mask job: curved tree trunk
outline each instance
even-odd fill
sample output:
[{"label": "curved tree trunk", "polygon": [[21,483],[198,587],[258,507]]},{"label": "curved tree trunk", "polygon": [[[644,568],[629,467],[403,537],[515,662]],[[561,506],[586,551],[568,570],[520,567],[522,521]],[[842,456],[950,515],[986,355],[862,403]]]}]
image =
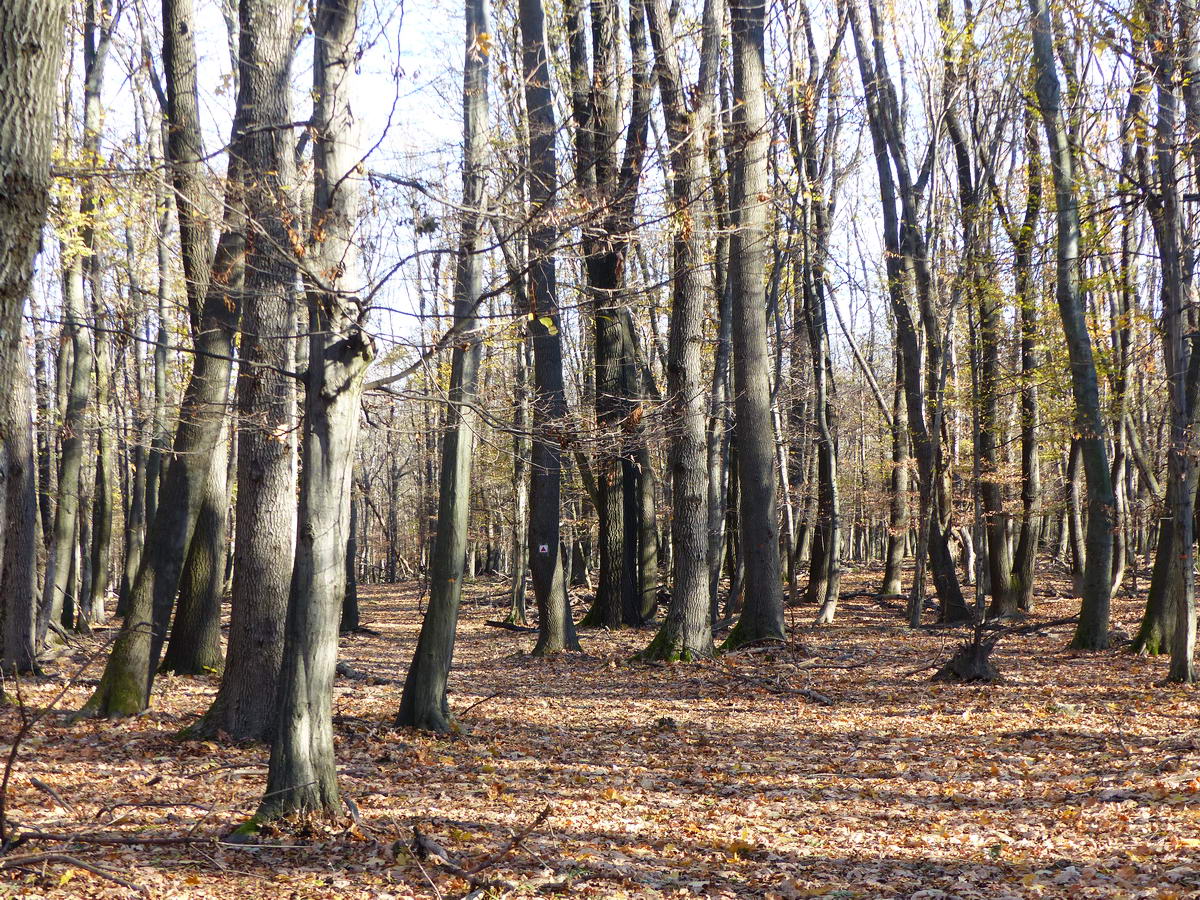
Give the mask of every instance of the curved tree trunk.
[{"label": "curved tree trunk", "polygon": [[479,50],[481,34],[491,33],[487,0],[465,0],[465,54],[463,88],[464,131],[462,220],[455,288],[454,327],[462,336],[453,349],[446,429],[443,437],[437,531],[431,565],[430,598],[401,698],[395,724],[440,732],[451,730],[447,688],[461,598],[471,494],[477,419],[476,405],[481,347],[476,331],[477,311],[481,295],[484,259],[479,247],[485,190],[489,108],[488,95],[488,56]]},{"label": "curved tree trunk", "polygon": [[1090,336],[1087,327],[1083,290],[1080,282],[1079,259],[1080,228],[1074,169],[1074,154],[1064,123],[1048,0],[1029,0],[1033,18],[1033,58],[1036,75],[1035,87],[1050,153],[1055,189],[1058,238],[1056,269],[1056,293],[1070,360],[1075,419],[1087,481],[1088,516],[1082,606],[1073,646],[1082,649],[1104,649],[1108,641],[1115,500],[1106,445],[1106,433]]},{"label": "curved tree trunk", "polygon": [[208,461],[219,440],[229,400],[229,384],[234,334],[240,313],[245,237],[242,229],[240,141],[242,137],[244,109],[241,103],[234,119],[222,233],[210,269],[198,267],[208,260],[208,232],[201,212],[205,188],[199,173],[201,146],[196,89],[193,15],[189,0],[164,0],[164,59],[168,74],[171,166],[180,225],[181,244],[191,306],[199,310],[192,371],[184,395],[173,445],[173,459],[163,480],[159,504],[128,601],[126,618],[97,688],[82,713],[110,717],[135,714],[146,708],[209,470]]}]

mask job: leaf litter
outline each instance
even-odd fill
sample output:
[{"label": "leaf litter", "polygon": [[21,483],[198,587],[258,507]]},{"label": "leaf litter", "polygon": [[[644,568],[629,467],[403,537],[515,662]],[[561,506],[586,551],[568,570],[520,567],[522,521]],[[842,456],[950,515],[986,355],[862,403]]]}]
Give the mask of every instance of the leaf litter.
[{"label": "leaf litter", "polygon": [[[1070,625],[1004,638],[993,656],[1005,679],[992,685],[932,684],[928,674],[962,640],[962,631],[906,629],[897,611],[851,594],[833,626],[813,627],[809,608],[790,609],[791,640],[692,665],[640,665],[628,661],[652,637],[648,631],[584,631],[585,653],[533,660],[531,635],[486,628],[498,582],[472,584],[462,611],[450,689],[458,730],[442,737],[391,725],[420,622],[416,584],[361,587],[364,632],[342,637],[341,657],[355,676],[337,678],[334,700],[337,759],[348,814],[339,821],[291,823],[246,846],[224,840],[256,807],[265,783],[267,748],[176,737],[210,703],[218,679],[159,676],[149,713],[123,722],[71,721],[66,713],[82,705],[102,667],[99,661],[22,743],[10,786],[9,817],[14,828],[84,840],[33,840],[0,858],[0,893],[42,898],[134,896],[131,884],[158,898],[475,898],[512,896],[846,898],[1200,898],[1200,697],[1194,688],[1161,686],[1165,661],[1134,657],[1121,647],[1098,653],[1069,652]],[[104,629],[79,641],[44,677],[23,679],[22,695],[30,710],[51,702],[74,668],[109,636]],[[1145,597],[1116,598],[1113,624],[1133,632]],[[1032,622],[1070,616],[1077,601],[1042,596]],[[0,711],[0,738],[7,747],[21,724],[9,682],[9,706]],[[864,569],[846,577],[847,590],[868,586],[879,574]],[[104,837],[160,843],[95,843]]]}]

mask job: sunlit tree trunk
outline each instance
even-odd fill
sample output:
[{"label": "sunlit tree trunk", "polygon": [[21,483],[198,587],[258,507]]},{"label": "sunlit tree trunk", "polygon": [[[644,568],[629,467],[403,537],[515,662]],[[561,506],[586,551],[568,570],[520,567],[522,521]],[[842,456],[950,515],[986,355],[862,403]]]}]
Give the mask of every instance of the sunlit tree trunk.
[{"label": "sunlit tree trunk", "polygon": [[454,326],[461,336],[452,350],[451,378],[446,412],[447,426],[443,436],[437,531],[431,563],[430,598],[401,698],[395,724],[442,732],[450,730],[451,720],[446,686],[451,666],[462,590],[478,414],[475,409],[481,346],[475,330],[482,286],[484,257],[479,248],[484,214],[489,110],[488,83],[488,55],[479,38],[491,34],[487,0],[466,0],[465,13],[466,30],[463,87],[464,134],[462,215],[455,289]]},{"label": "sunlit tree trunk", "polygon": [[358,184],[354,176],[361,159],[353,104],[358,0],[319,0],[313,18],[314,174],[313,225],[304,268],[309,323],[309,361],[305,387],[297,541],[277,696],[278,722],[270,758],[266,791],[255,818],[259,820],[308,811],[332,815],[340,810],[333,742],[332,701],[340,613],[345,589],[345,557],[354,455],[365,375],[374,354],[374,342],[364,330],[366,285],[362,280],[354,236],[359,214]]},{"label": "sunlit tree trunk", "polygon": [[785,636],[774,466],[774,430],[770,409],[766,324],[765,259],[769,193],[767,151],[770,138],[766,115],[764,47],[765,0],[732,0],[731,9],[734,67],[734,92],[741,102],[735,111],[731,203],[735,221],[730,253],[730,274],[733,302],[733,356],[735,372],[741,547],[745,560],[746,600],[737,623],[726,642],[727,647]]},{"label": "sunlit tree trunk", "polygon": [[1107,646],[1108,637],[1115,502],[1106,444],[1106,433],[1079,269],[1080,223],[1073,150],[1064,121],[1048,0],[1029,0],[1033,19],[1032,35],[1036,93],[1049,148],[1055,189],[1057,226],[1056,291],[1071,367],[1072,390],[1075,403],[1075,426],[1078,431],[1083,464],[1086,473],[1088,514],[1082,607],[1073,645],[1081,649],[1101,649]]}]

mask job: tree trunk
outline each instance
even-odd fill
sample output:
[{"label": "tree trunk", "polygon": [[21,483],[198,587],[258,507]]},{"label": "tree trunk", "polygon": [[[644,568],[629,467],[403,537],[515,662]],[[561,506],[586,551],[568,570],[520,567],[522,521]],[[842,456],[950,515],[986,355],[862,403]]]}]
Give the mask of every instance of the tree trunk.
[{"label": "tree trunk", "polygon": [[178,600],[169,641],[159,671],[184,675],[216,674],[223,669],[223,651],[221,643],[221,605],[223,597],[225,563],[228,550],[228,492],[227,477],[229,445],[222,440],[212,453],[195,526],[180,580]]},{"label": "tree trunk", "polygon": [[1029,114],[1026,122],[1027,198],[1023,222],[1013,238],[1016,292],[1020,321],[1021,395],[1021,490],[1023,514],[1013,568],[1018,609],[1032,612],[1037,552],[1043,526],[1041,511],[1041,482],[1038,440],[1040,413],[1037,370],[1040,365],[1038,303],[1033,284],[1033,244],[1042,201],[1042,170],[1039,144],[1033,117]]},{"label": "tree trunk", "polygon": [[360,614],[356,566],[358,542],[358,500],[354,497],[352,488],[349,511],[350,517],[346,546],[345,577],[346,581],[339,623],[339,634],[355,633],[360,627]]},{"label": "tree trunk", "polygon": [[902,359],[898,345],[895,349],[895,374],[896,382],[893,396],[891,434],[892,452],[891,456],[889,517],[885,569],[880,591],[884,595],[899,595],[903,593],[903,567],[909,527],[908,514],[908,436],[905,421]]},{"label": "tree trunk", "polygon": [[1087,480],[1088,517],[1082,606],[1073,646],[1080,649],[1102,649],[1107,646],[1108,637],[1115,502],[1106,447],[1106,433],[1090,336],[1087,329],[1083,289],[1080,283],[1079,258],[1080,227],[1074,168],[1074,153],[1064,122],[1048,0],[1029,0],[1033,19],[1033,61],[1036,74],[1035,87],[1050,152],[1055,189],[1058,239],[1056,259],[1056,294],[1068,349],[1075,410],[1075,427],[1080,436],[1082,458]]},{"label": "tree trunk", "polygon": [[559,548],[561,465],[560,437],[566,410],[555,270],[553,255],[557,232],[552,210],[557,184],[554,140],[556,135],[541,0],[519,0],[519,16],[522,44],[522,63],[528,119],[529,198],[533,222],[529,238],[529,295],[533,317],[528,324],[528,334],[534,348],[534,373],[529,541],[530,567],[539,616],[535,655],[548,655],[565,650],[579,648],[563,578]]},{"label": "tree trunk", "polygon": [[240,312],[245,239],[241,219],[241,144],[245,111],[241,102],[234,118],[222,235],[209,271],[187,269],[207,259],[208,235],[200,214],[205,188],[198,175],[201,142],[197,109],[193,18],[189,0],[164,0],[164,59],[168,75],[171,164],[180,223],[181,243],[191,303],[204,296],[195,330],[195,352],[173,445],[173,460],[163,481],[159,504],[127,606],[126,618],[96,690],[83,709],[85,714],[109,717],[136,714],[146,708],[189,543],[199,512],[211,454],[219,440],[228,403],[233,340]]},{"label": "tree trunk", "polygon": [[731,199],[735,216],[730,255],[730,274],[733,302],[733,355],[735,372],[741,547],[745,559],[746,599],[740,618],[724,645],[730,648],[761,640],[781,640],[785,637],[774,467],[774,430],[771,417],[765,313],[765,253],[769,192],[767,162],[769,135],[766,116],[764,50],[765,0],[733,0],[731,6],[734,64],[734,93],[742,102],[736,107]]},{"label": "tree trunk", "polygon": [[294,299],[295,261],[291,255],[295,201],[290,196],[294,174],[291,128],[281,127],[292,120],[288,88],[292,59],[293,6],[278,0],[242,0],[239,13],[239,101],[244,102],[248,119],[242,149],[247,174],[245,200],[248,226],[243,334],[236,392],[238,412],[235,532],[228,652],[220,686],[209,710],[194,728],[200,734],[227,733],[233,740],[265,740],[274,733],[277,688],[296,541],[295,458],[291,435],[295,425],[294,380],[285,373],[293,366]]},{"label": "tree trunk", "polygon": [[278,725],[271,752],[266,792],[254,819],[260,820],[310,811],[332,816],[340,811],[333,743],[332,692],[336,665],[338,622],[345,589],[345,556],[353,462],[365,373],[374,355],[374,343],[362,327],[367,312],[360,297],[366,294],[353,239],[359,215],[356,182],[348,180],[361,160],[351,103],[359,0],[319,0],[313,18],[314,173],[313,232],[305,257],[310,336],[304,414],[297,541],[277,699]]},{"label": "tree trunk", "polygon": [[712,113],[715,81],[717,0],[706,0],[699,92],[702,98],[695,115],[688,115],[677,44],[666,0],[646,0],[645,7],[656,58],[655,69],[666,122],[671,166],[672,215],[687,223],[679,227],[673,242],[672,277],[672,310],[668,343],[668,394],[674,428],[671,456],[672,498],[672,591],[666,618],[644,656],[651,659],[690,660],[713,655],[709,552],[710,548],[705,393],[702,387],[701,351],[706,285],[703,277],[707,219],[703,204],[704,140]]},{"label": "tree trunk", "polygon": [[451,725],[447,688],[462,590],[478,414],[475,410],[481,346],[475,331],[482,284],[484,259],[479,247],[485,191],[489,108],[488,95],[488,56],[479,50],[480,35],[491,33],[487,0],[467,0],[463,92],[464,130],[462,220],[455,288],[454,328],[462,335],[453,348],[449,396],[446,411],[447,426],[443,436],[437,531],[431,567],[431,594],[401,698],[395,724],[439,732],[450,731]]}]

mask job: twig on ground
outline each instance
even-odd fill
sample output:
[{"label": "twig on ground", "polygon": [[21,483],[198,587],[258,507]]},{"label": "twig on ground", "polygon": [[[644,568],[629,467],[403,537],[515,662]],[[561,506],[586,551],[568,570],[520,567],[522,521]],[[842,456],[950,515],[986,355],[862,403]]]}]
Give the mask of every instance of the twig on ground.
[{"label": "twig on ground", "polygon": [[471,704],[456,715],[460,717],[464,716],[479,706],[501,696],[502,692],[496,692]]},{"label": "twig on ground", "polygon": [[538,628],[513,623],[496,620],[488,620],[484,623],[486,626],[508,630],[520,633],[537,633]]},{"label": "twig on ground", "polygon": [[41,840],[55,842],[121,846],[126,845],[150,845],[167,846],[211,842],[211,837],[170,836],[172,837],[81,833],[77,834],[35,831],[20,832],[19,839],[21,843],[32,840]]},{"label": "twig on ground", "polygon": [[504,847],[470,868],[466,868],[456,862],[448,851],[414,826],[411,847],[414,852],[414,859],[429,883],[433,886],[433,882],[420,864],[419,857],[428,857],[437,860],[443,869],[469,883],[469,890],[464,899],[481,890],[495,889],[513,891],[517,885],[502,879],[486,879],[478,877],[481,873],[501,862],[547,819],[551,811],[551,806],[547,805],[530,824],[514,835]]},{"label": "twig on ground", "polygon": [[909,677],[923,673],[937,667],[941,664],[941,659],[940,657],[929,663],[914,669],[901,673],[900,678]]},{"label": "twig on ground", "polygon": [[551,807],[548,803],[533,821],[523,829],[512,837],[506,846],[469,870],[467,874],[474,875],[495,865],[504,859],[509,853],[515,849],[537,828],[545,822],[551,811]]},{"label": "twig on ground", "polygon": [[50,796],[61,807],[68,810],[79,819],[79,813],[74,806],[66,800],[62,796],[55,788],[36,777],[30,777],[30,784],[37,789]]},{"label": "twig on ground", "polygon": [[119,632],[114,632],[90,655],[84,661],[53,698],[47,706],[32,716],[28,712],[21,690],[21,682],[19,678],[15,678],[19,714],[21,725],[13,739],[4,767],[3,776],[0,780],[0,854],[8,851],[10,845],[7,820],[7,807],[8,789],[21,744],[31,729],[57,705],[87,668],[106,651]]},{"label": "twig on ground", "polygon": [[103,867],[87,862],[66,854],[50,852],[7,858],[0,861],[0,869],[21,868],[34,864],[41,863],[55,862],[85,870],[128,889],[144,895],[149,895],[149,891],[143,886],[128,880],[113,872]]},{"label": "twig on ground", "polygon": [[185,778],[192,778],[228,769],[248,770],[259,769],[267,769],[268,765],[264,763],[257,764],[238,761],[236,762],[223,763],[204,769],[183,773],[178,777]]},{"label": "twig on ground", "polygon": [[752,685],[760,687],[772,693],[798,696],[820,705],[829,706],[834,705],[835,701],[827,695],[811,689],[794,688],[780,683],[773,683],[767,679],[754,676],[745,675],[731,670],[725,670],[725,673],[737,679]]}]

